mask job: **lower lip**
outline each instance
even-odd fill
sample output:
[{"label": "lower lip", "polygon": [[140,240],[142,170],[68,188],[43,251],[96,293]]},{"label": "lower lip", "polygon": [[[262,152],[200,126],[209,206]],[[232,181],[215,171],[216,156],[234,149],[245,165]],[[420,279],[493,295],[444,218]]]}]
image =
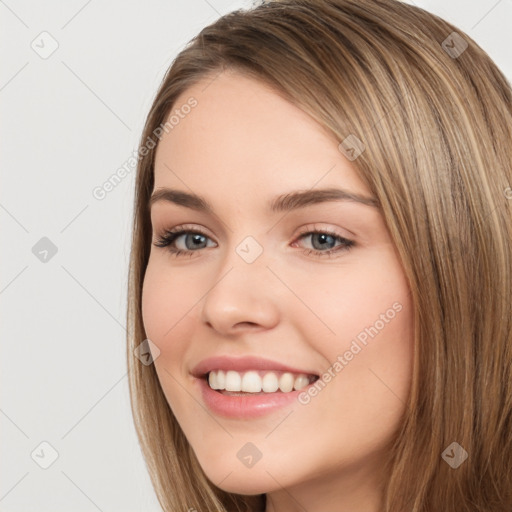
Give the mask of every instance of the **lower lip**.
[{"label": "lower lip", "polygon": [[284,407],[296,401],[299,394],[304,390],[287,392],[288,393],[279,392],[263,394],[249,394],[242,396],[235,396],[225,395],[215,390],[211,389],[206,380],[207,379],[198,379],[203,400],[207,406],[214,414],[225,417],[246,419],[264,416]]}]

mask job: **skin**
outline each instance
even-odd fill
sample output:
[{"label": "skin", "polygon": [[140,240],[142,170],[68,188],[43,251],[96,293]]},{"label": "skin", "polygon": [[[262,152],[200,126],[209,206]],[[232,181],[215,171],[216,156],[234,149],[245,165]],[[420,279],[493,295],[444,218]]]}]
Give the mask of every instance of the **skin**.
[{"label": "skin", "polygon": [[[151,211],[154,243],[163,232],[185,224],[206,232],[208,242],[198,249],[182,235],[173,246],[194,251],[191,256],[175,256],[166,248],[152,246],[143,287],[143,320],[147,336],[161,351],[154,364],[166,398],[209,480],[226,491],[244,494],[267,493],[267,511],[377,512],[381,498],[381,484],[387,444],[398,428],[410,388],[413,356],[412,311],[407,280],[379,208],[348,201],[329,201],[286,213],[271,213],[266,203],[276,196],[293,191],[329,187],[344,188],[371,198],[371,193],[358,176],[354,165],[338,149],[339,142],[312,118],[261,83],[233,71],[225,71],[212,82],[208,77],[190,88],[176,101],[173,110],[193,96],[199,104],[160,140],[156,153],[154,190],[169,187],[202,195],[212,204],[214,215],[162,201],[154,204]],[[220,418],[206,409],[191,369],[207,356],[222,355],[257,355],[321,374],[330,368],[335,377],[307,404],[294,403],[262,418],[248,420]],[[378,320],[396,302],[402,308],[338,373],[332,370],[333,363],[348,350],[355,337]],[[323,252],[341,247],[336,237],[320,249],[313,235],[300,236],[305,229],[310,231],[326,229],[353,241],[356,245],[328,256],[304,253],[310,248]],[[255,237],[264,252],[250,265],[237,254],[236,248],[246,236]],[[251,441],[263,455],[251,469],[244,466],[236,456],[239,449]]]}]

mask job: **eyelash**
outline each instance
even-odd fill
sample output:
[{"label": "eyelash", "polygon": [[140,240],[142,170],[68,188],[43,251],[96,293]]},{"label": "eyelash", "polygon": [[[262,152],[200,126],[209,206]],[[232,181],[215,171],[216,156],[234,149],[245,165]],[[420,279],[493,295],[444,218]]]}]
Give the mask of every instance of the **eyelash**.
[{"label": "eyelash", "polygon": [[[196,228],[192,229],[185,229],[185,226],[179,226],[171,230],[167,230],[159,236],[158,240],[154,244],[156,247],[167,248],[170,254],[175,257],[184,256],[191,256],[200,250],[191,251],[173,248],[171,245],[177,238],[183,234],[197,234],[209,238],[207,234]],[[306,249],[302,252],[307,255],[313,255],[321,257],[331,257],[335,253],[347,251],[351,249],[355,244],[352,240],[345,238],[330,230],[302,230],[297,239],[298,241],[307,235],[316,234],[323,234],[330,235],[342,243],[337,248],[326,251],[321,251],[314,249]]]}]

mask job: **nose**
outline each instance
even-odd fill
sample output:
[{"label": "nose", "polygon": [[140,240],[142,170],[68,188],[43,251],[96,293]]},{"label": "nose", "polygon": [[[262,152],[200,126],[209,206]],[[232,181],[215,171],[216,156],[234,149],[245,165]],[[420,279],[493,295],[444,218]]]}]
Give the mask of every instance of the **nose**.
[{"label": "nose", "polygon": [[276,287],[279,283],[265,264],[264,258],[260,258],[254,262],[248,263],[242,260],[236,253],[232,257],[228,258],[216,276],[202,304],[202,321],[208,326],[224,336],[234,335],[248,329],[255,330],[265,330],[273,327],[279,322],[278,293]]}]

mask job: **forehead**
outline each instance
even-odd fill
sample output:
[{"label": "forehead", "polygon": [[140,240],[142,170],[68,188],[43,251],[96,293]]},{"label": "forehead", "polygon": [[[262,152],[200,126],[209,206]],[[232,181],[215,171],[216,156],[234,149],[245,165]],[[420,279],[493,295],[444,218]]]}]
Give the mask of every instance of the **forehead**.
[{"label": "forehead", "polygon": [[[203,79],[182,93],[177,99],[167,119],[171,121],[172,129],[165,133],[158,145],[155,161],[155,187],[183,185],[207,195],[209,190],[236,190],[241,194],[253,195],[259,191],[268,190],[277,193],[290,187],[308,189],[320,181],[322,186],[343,186],[359,193],[369,193],[354,169],[338,148],[339,141],[311,117],[265,84],[233,71],[226,72]],[[190,108],[185,106],[196,104]]]}]

